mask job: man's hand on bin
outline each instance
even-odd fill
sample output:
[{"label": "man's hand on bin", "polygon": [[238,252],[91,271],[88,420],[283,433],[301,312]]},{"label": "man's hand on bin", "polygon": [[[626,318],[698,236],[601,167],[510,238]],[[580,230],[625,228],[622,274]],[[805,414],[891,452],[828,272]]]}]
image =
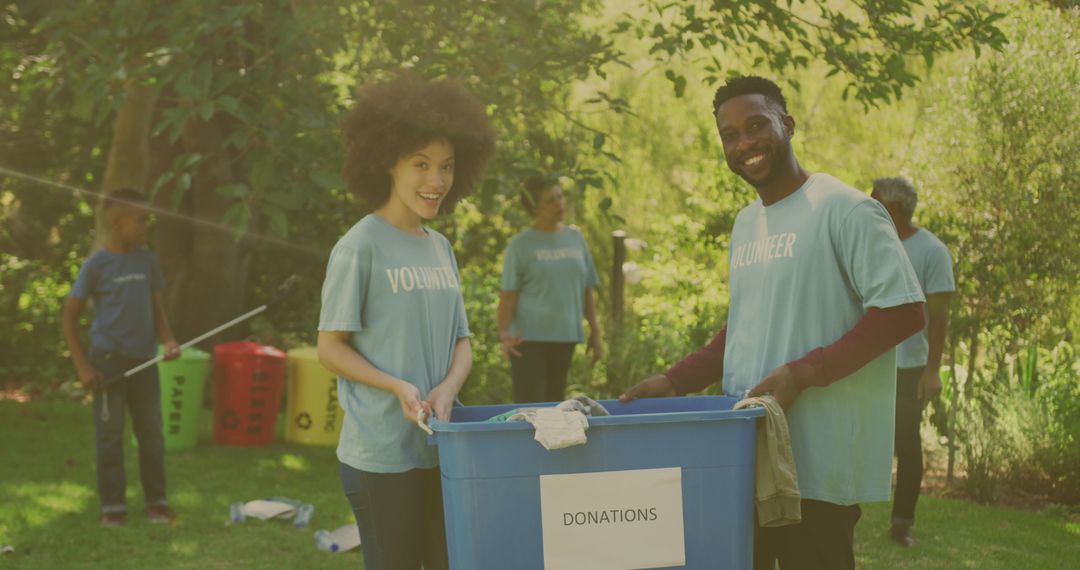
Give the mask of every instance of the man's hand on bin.
[{"label": "man's hand on bin", "polygon": [[618,399],[622,402],[628,402],[640,398],[663,397],[669,397],[677,395],[669,378],[663,374],[657,374],[646,379],[622,393]]},{"label": "man's hand on bin", "polygon": [[451,391],[448,387],[450,383],[442,382],[429,391],[428,395],[425,401],[434,415],[434,419],[446,422],[450,421],[451,412],[456,394]]},{"label": "man's hand on bin", "polygon": [[771,393],[785,411],[789,410],[801,392],[795,381],[791,369],[785,365],[775,369],[766,376],[759,384],[749,391],[748,397],[756,397]]}]

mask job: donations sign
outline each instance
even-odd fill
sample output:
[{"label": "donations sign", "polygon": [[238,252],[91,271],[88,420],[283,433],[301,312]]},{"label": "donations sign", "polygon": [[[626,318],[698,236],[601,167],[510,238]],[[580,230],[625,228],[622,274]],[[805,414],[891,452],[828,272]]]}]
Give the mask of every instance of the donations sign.
[{"label": "donations sign", "polygon": [[677,468],[651,469],[540,476],[544,568],[548,570],[589,568],[595,570],[634,570],[685,565],[685,553],[681,469]]}]

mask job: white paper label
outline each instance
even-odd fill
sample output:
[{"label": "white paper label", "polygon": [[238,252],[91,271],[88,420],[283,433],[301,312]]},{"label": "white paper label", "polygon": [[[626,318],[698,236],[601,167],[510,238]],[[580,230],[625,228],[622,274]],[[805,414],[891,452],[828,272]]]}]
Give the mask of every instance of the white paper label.
[{"label": "white paper label", "polygon": [[634,570],[685,565],[685,553],[681,469],[676,468],[655,469],[540,476],[544,568],[551,570]]}]

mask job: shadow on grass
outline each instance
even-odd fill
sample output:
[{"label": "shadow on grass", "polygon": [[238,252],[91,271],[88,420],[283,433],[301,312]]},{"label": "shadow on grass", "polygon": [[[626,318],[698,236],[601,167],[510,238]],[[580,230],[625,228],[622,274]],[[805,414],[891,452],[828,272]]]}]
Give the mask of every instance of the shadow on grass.
[{"label": "shadow on grass", "polygon": [[[333,448],[313,447],[277,442],[263,448],[218,447],[209,441],[208,413],[199,445],[193,449],[167,452],[166,465],[170,501],[179,516],[174,525],[153,525],[145,518],[137,467],[137,451],[125,436],[125,453],[129,523],[123,528],[101,528],[95,478],[93,427],[89,407],[69,402],[17,402],[0,401],[0,544],[12,544],[16,553],[0,558],[0,566],[12,562],[20,568],[274,567],[293,568],[363,568],[357,552],[331,555],[316,550],[312,536],[315,528],[331,529],[354,522],[337,478],[337,462]],[[289,521],[251,521],[227,527],[229,503],[277,495],[311,502],[316,509],[310,529],[294,529]]]}]

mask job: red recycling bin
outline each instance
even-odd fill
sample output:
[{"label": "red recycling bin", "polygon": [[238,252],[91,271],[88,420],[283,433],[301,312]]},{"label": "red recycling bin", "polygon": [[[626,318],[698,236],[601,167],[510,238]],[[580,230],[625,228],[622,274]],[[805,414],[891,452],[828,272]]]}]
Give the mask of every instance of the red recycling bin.
[{"label": "red recycling bin", "polygon": [[286,354],[278,349],[251,342],[232,342],[215,346],[213,353],[214,412],[214,440],[220,444],[242,446],[261,446],[270,443],[276,435],[276,422],[281,403],[284,385]]}]

